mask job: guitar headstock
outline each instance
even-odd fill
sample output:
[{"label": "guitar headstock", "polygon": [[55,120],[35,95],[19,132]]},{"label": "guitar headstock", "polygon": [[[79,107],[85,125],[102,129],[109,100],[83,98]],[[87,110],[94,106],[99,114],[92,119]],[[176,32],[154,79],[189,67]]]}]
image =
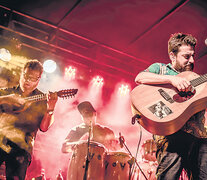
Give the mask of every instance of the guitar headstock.
[{"label": "guitar headstock", "polygon": [[75,96],[76,93],[77,95],[78,89],[66,89],[64,90],[58,91],[57,93],[58,97],[65,98],[71,97]]}]

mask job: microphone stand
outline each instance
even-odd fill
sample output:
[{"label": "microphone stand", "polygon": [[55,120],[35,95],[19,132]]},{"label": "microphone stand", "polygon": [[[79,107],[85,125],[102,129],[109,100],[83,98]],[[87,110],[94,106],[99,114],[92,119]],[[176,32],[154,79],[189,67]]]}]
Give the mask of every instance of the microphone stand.
[{"label": "microphone stand", "polygon": [[90,150],[90,142],[92,127],[92,120],[90,120],[89,130],[89,134],[87,144],[87,153],[86,157],[85,168],[83,180],[87,180],[87,176],[89,164],[90,162],[89,158]]},{"label": "microphone stand", "polygon": [[[145,179],[146,180],[147,180],[147,178],[145,174],[139,165],[136,159],[132,154],[126,144],[124,138],[121,134],[120,132],[119,134],[119,138],[120,144],[122,144],[131,156],[133,158],[134,162],[132,163],[135,163],[144,177]],[[128,178],[131,179],[131,177]]]}]

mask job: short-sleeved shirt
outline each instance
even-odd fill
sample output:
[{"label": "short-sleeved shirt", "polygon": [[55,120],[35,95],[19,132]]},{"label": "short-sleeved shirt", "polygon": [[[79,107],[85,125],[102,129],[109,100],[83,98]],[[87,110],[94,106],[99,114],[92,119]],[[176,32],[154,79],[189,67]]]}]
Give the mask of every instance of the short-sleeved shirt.
[{"label": "short-sleeved shirt", "polygon": [[[207,138],[207,133],[204,126],[205,122],[205,110],[203,110],[193,115],[186,123],[182,128],[181,130],[182,130],[195,136],[199,138]],[[169,75],[177,75],[179,72],[174,69],[170,63],[168,64],[159,63],[155,63],[151,65],[145,70],[143,71],[147,72],[151,72],[156,74]],[[158,137],[160,136],[156,136],[154,137]]]},{"label": "short-sleeved shirt", "polygon": [[[98,124],[95,124],[92,129],[93,133],[93,136],[91,140],[102,144],[108,149],[112,148],[111,147],[110,142],[112,139],[113,141],[115,137],[114,134],[112,130],[106,127],[102,126]],[[89,132],[89,126],[88,126],[84,123],[81,124],[71,129],[65,140],[68,142],[75,142],[80,140],[85,134]]]},{"label": "short-sleeved shirt", "polygon": [[[6,104],[0,105],[0,147],[4,150],[3,146],[9,142],[15,143],[14,144],[16,145],[20,148],[25,150],[26,151],[31,155],[32,151],[36,134],[40,126],[42,120],[46,111],[47,106],[46,104],[46,100],[43,101],[33,102],[27,109],[21,112],[15,111],[15,107],[10,106]],[[2,96],[12,94],[17,94],[22,95],[22,92],[19,86],[16,86],[16,87],[4,89],[0,89],[0,96]],[[42,94],[42,92],[37,89],[35,89],[31,94],[31,96]]]}]

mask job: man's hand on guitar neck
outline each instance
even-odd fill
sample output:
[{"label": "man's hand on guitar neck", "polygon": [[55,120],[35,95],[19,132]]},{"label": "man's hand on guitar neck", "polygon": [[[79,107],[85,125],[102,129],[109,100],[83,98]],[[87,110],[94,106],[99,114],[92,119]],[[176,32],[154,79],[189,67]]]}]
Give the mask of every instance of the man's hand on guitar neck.
[{"label": "man's hand on guitar neck", "polygon": [[53,113],[58,97],[57,93],[56,92],[54,93],[50,92],[46,94],[47,98],[47,112],[46,112],[44,117],[42,121],[41,122],[40,127],[41,131],[45,132],[46,131],[47,131],[49,127],[53,124],[54,120]]},{"label": "man's hand on guitar neck", "polygon": [[55,92],[56,93],[50,92],[48,93],[47,94],[47,110],[49,111],[53,111],[55,107],[56,103],[58,99],[57,93]]}]

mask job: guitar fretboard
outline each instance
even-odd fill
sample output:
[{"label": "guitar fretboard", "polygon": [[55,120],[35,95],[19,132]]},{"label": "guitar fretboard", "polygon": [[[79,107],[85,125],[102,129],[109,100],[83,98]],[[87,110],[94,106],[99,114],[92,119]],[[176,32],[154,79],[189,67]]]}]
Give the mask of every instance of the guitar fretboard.
[{"label": "guitar fretboard", "polygon": [[[67,99],[68,97],[72,97],[77,93],[78,89],[65,89],[67,90],[62,90],[57,92],[53,92],[58,94],[56,95],[61,98],[65,98]],[[28,101],[39,101],[46,100],[47,98],[47,94],[40,94],[36,95],[23,98]]]},{"label": "guitar fretboard", "polygon": [[207,81],[207,74],[203,75],[202,75],[199,77],[190,81],[191,85],[195,87]]},{"label": "guitar fretboard", "polygon": [[38,94],[40,95],[36,95],[24,98],[25,100],[30,101],[40,101],[48,99],[46,98],[46,94]]}]

